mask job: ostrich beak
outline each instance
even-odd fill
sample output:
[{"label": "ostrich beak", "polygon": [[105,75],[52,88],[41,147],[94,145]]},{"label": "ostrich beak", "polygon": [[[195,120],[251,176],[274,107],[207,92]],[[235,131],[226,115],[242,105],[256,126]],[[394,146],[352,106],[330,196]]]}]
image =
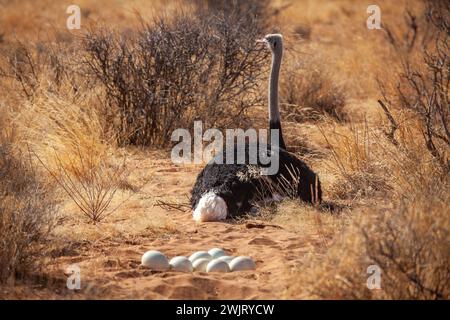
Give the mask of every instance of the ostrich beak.
[{"label": "ostrich beak", "polygon": [[264,37],[263,39],[257,39],[256,42],[259,43],[267,43],[267,41]]}]

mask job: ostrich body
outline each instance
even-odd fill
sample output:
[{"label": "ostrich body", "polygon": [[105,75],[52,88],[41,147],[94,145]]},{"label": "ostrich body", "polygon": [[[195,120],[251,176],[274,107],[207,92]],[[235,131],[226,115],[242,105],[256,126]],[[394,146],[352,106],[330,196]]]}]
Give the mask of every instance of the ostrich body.
[{"label": "ostrich body", "polygon": [[[321,201],[321,186],[317,175],[303,162],[287,151],[281,128],[280,114],[278,104],[278,82],[283,49],[282,35],[277,34],[269,34],[262,40],[257,41],[267,44],[272,53],[272,60],[269,85],[269,123],[270,129],[277,129],[279,134],[278,145],[266,145],[263,151],[258,147],[259,152],[278,152],[279,168],[278,173],[263,176],[254,173],[265,166],[260,161],[255,165],[249,164],[249,145],[245,144],[245,150],[238,150],[235,146],[233,159],[237,159],[237,152],[245,152],[245,163],[241,164],[235,163],[227,164],[227,153],[225,149],[204,167],[198,176],[195,184],[191,193],[191,204],[193,211],[193,217],[197,222],[216,221],[238,216],[250,211],[255,200],[263,194],[265,198],[277,201],[281,198],[280,193],[295,197],[309,203],[316,203]],[[221,156],[222,164],[217,163],[216,158]],[[267,188],[268,184],[275,188]]]}]

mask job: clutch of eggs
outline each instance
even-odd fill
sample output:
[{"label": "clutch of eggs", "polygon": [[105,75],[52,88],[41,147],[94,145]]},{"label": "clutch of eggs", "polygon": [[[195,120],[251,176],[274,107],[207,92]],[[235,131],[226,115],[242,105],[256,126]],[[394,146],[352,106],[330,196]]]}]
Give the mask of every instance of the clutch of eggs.
[{"label": "clutch of eggs", "polygon": [[225,272],[255,270],[256,266],[253,260],[247,256],[242,256],[236,257],[228,256],[224,250],[219,248],[213,248],[207,252],[205,251],[197,251],[187,258],[183,256],[176,256],[169,261],[165,255],[158,251],[147,251],[142,257],[141,261],[142,265],[156,271],[165,271],[170,270],[182,272],[190,272],[194,271],[209,272]]}]

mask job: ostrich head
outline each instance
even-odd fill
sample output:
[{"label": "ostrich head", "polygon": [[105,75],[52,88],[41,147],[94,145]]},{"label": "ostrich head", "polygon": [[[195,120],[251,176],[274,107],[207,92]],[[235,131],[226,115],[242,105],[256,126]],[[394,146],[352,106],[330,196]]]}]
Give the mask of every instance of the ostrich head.
[{"label": "ostrich head", "polygon": [[281,34],[267,34],[263,39],[259,40],[256,41],[260,43],[265,43],[272,52],[273,53],[281,53],[282,51],[283,42],[283,38]]}]

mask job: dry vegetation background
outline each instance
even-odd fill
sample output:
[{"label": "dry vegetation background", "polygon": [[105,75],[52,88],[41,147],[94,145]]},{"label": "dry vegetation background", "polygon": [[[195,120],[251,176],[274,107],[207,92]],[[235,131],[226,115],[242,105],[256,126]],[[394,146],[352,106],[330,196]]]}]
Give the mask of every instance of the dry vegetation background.
[{"label": "dry vegetation background", "polygon": [[[0,297],[35,297],[34,288],[65,280],[53,277],[59,258],[82,246],[93,249],[106,239],[127,243],[140,236],[167,237],[184,229],[166,214],[147,214],[157,206],[184,208],[186,189],[169,189],[156,181],[158,166],[170,156],[170,133],[176,128],[192,128],[193,120],[203,120],[204,128],[266,127],[267,52],[255,46],[254,40],[270,32],[282,32],[286,41],[281,83],[282,116],[290,150],[305,159],[321,175],[327,209],[309,207],[290,200],[264,209],[262,218],[293,232],[318,234],[321,241],[310,248],[299,266],[287,272],[286,289],[279,298],[327,298],[448,299],[450,291],[450,229],[449,148],[450,144],[449,73],[450,4],[446,1],[377,1],[382,13],[383,30],[367,30],[367,1],[330,1],[151,1],[71,1],[82,9],[82,30],[66,30],[66,1],[0,1],[0,291]],[[382,290],[367,290],[367,265],[378,264],[382,271]],[[186,167],[186,175],[195,176],[201,167]],[[158,189],[165,198],[154,195]]]}]

